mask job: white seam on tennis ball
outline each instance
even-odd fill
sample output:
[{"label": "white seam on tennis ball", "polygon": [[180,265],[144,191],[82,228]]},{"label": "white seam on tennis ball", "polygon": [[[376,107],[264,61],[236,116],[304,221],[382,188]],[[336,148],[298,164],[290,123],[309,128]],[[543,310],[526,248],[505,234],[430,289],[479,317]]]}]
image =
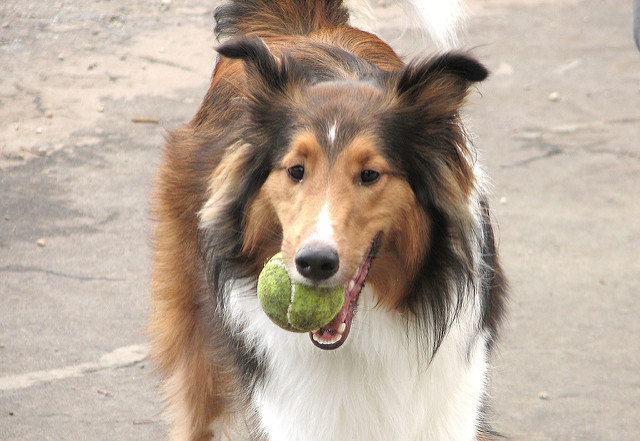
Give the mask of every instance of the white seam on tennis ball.
[{"label": "white seam on tennis ball", "polygon": [[291,310],[295,296],[295,286],[294,282],[290,276],[287,268],[283,261],[275,260],[271,263],[273,263],[283,268],[289,279],[290,285],[290,299],[289,304],[287,310],[287,320],[290,326],[291,324],[291,320],[290,316]]},{"label": "white seam on tennis ball", "polygon": [[293,326],[291,322],[291,318],[290,316],[295,297],[295,285],[294,281],[290,278],[290,282],[291,286],[290,291],[290,302],[287,311],[287,320],[289,325]]}]

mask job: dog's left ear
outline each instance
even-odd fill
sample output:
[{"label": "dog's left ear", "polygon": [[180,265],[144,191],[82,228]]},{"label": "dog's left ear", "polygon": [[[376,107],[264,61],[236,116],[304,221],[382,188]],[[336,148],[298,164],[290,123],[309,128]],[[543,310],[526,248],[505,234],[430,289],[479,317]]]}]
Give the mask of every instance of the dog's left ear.
[{"label": "dog's left ear", "polygon": [[435,109],[439,107],[443,110],[450,108],[455,111],[463,102],[469,87],[474,83],[484,80],[488,75],[488,70],[478,61],[466,53],[450,52],[422,61],[410,63],[407,67],[398,73],[396,85],[396,94],[408,104],[429,106]]},{"label": "dog's left ear", "polygon": [[276,93],[286,93],[292,86],[299,85],[305,79],[304,72],[293,59],[285,56],[276,58],[262,40],[256,36],[249,36],[230,40],[217,48],[218,53],[224,57],[236,59],[242,59],[245,63],[246,71],[252,88],[257,88],[262,92],[270,95]]}]

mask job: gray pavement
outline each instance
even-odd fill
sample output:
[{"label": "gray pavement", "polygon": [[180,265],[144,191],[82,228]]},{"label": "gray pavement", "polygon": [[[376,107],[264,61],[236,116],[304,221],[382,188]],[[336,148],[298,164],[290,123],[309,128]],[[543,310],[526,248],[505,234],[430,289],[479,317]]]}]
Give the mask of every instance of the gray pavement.
[{"label": "gray pavement", "polygon": [[[206,89],[215,56],[212,13],[216,2],[198,0],[59,2],[1,0],[0,5],[0,440],[149,440],[166,439],[152,364],[146,356],[145,324],[149,314],[150,245],[149,194],[164,135],[193,115]],[[513,439],[530,441],[567,440],[611,441],[640,439],[640,80],[640,56],[633,43],[631,1],[470,0],[471,17],[464,41],[494,74],[472,97],[467,115],[486,167],[494,182],[493,198],[503,262],[512,287],[508,318],[494,362],[491,385],[495,426]],[[423,54],[425,46],[411,29],[403,34],[402,14],[392,6],[374,6],[382,18],[380,31],[403,54]],[[158,123],[135,123],[136,117],[157,118]]]}]

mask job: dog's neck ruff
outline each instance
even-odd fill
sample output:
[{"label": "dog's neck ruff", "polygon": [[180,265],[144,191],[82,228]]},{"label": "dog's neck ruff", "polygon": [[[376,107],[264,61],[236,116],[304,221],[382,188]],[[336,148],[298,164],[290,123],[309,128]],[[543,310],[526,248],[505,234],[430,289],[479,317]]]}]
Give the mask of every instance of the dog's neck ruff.
[{"label": "dog's neck ruff", "polygon": [[232,326],[242,337],[243,343],[255,350],[265,370],[251,396],[252,407],[257,412],[260,430],[267,434],[269,441],[316,441],[322,439],[430,441],[454,440],[469,441],[476,439],[477,427],[487,374],[487,335],[468,325],[474,321],[472,304],[460,312],[459,320],[451,328],[431,361],[424,355],[424,347],[410,336],[415,334],[407,328],[412,326],[401,313],[377,308],[372,287],[365,287],[360,295],[358,309],[349,340],[344,346],[333,351],[323,351],[312,345],[304,335],[284,331],[269,321],[254,297],[239,286],[231,289],[227,312],[234,311]]}]

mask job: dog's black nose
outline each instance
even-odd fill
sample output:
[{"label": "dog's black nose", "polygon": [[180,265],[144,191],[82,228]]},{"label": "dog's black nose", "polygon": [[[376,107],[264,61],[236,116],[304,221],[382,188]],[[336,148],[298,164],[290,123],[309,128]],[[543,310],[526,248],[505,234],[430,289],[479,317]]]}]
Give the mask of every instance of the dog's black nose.
[{"label": "dog's black nose", "polygon": [[332,276],[338,271],[339,265],[339,257],[337,251],[331,246],[324,244],[308,244],[299,249],[295,257],[295,262],[298,272],[305,277],[312,280],[318,281],[327,279]]}]

